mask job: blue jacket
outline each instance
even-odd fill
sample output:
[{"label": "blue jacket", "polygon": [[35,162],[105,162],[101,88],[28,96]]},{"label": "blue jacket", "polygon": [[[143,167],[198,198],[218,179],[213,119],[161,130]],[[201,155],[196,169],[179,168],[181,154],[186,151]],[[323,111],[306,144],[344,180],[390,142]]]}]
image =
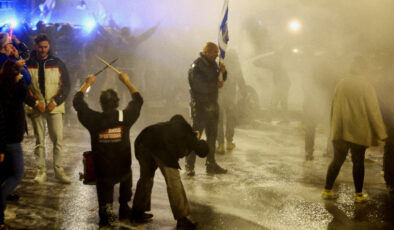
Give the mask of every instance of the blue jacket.
[{"label": "blue jacket", "polygon": [[[22,68],[21,72],[23,76],[22,80],[24,81],[26,85],[29,85],[31,82],[31,76],[28,70],[26,65]],[[2,67],[6,60],[10,60],[14,62],[15,62],[21,59],[21,57],[20,57],[17,59],[10,57],[9,57],[3,53],[0,53],[0,67]]]}]

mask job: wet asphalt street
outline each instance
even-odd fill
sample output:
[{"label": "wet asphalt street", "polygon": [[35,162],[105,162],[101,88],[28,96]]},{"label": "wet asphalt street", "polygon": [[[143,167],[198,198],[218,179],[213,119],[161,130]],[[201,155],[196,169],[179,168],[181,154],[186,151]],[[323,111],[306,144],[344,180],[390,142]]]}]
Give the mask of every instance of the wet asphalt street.
[{"label": "wet asphalt street", "polygon": [[[198,229],[236,230],[273,229],[394,229],[394,199],[388,195],[381,170],[382,148],[368,149],[367,156],[364,189],[369,195],[369,201],[364,204],[355,204],[352,176],[352,164],[348,159],[343,166],[334,188],[339,194],[339,199],[332,201],[321,200],[321,192],[324,185],[327,167],[331,158],[323,156],[326,140],[325,130],[318,129],[316,143],[315,160],[311,162],[304,162],[303,130],[300,123],[295,120],[287,123],[267,122],[263,121],[236,129],[235,138],[236,147],[233,151],[217,156],[218,163],[230,171],[224,175],[207,175],[204,168],[205,159],[197,159],[196,176],[188,178],[182,170],[182,178],[191,207],[191,218],[199,223]],[[25,162],[25,177],[16,191],[21,197],[19,201],[9,203],[8,209],[15,213],[17,217],[5,220],[14,229],[98,229],[98,211],[95,187],[81,184],[78,173],[82,171],[82,152],[90,149],[89,134],[78,123],[65,128],[65,169],[73,181],[71,185],[58,184],[53,177],[51,144],[47,137],[48,155],[48,181],[42,185],[33,184],[35,174],[33,150],[34,138],[31,132],[24,142]],[[116,229],[175,229],[176,222],[173,218],[169,205],[164,178],[157,170],[152,197],[152,206],[153,220],[145,224],[133,224],[128,221],[122,221]],[[139,176],[139,166],[133,155],[133,191]],[[132,129],[132,140],[148,122],[140,121]],[[117,214],[118,203],[114,201],[114,210]],[[117,201],[118,185],[115,190],[115,201]],[[183,158],[181,166],[185,166]]]}]

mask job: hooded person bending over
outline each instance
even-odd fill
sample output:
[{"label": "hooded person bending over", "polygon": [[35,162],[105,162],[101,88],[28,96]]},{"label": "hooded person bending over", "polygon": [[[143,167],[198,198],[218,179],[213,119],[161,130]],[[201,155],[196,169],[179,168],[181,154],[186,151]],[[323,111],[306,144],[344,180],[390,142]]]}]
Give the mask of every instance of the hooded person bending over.
[{"label": "hooded person bending over", "polygon": [[89,87],[94,83],[95,79],[94,74],[88,77],[83,85],[74,97],[73,104],[77,112],[79,121],[89,130],[97,180],[96,184],[99,207],[100,225],[112,225],[116,220],[112,209],[114,185],[120,182],[119,197],[119,218],[129,218],[129,208],[128,203],[131,199],[132,176],[131,175],[131,150],[129,134],[130,128],[136,121],[139,116],[143,101],[142,97],[132,83],[131,83],[127,74],[120,73],[119,78],[128,89],[131,95],[132,99],[124,110],[117,110],[119,103],[119,98],[115,90],[109,89],[102,91],[100,98],[100,102],[103,112],[94,111],[90,109],[84,99],[84,95]]},{"label": "hooded person bending over", "polygon": [[153,179],[156,169],[159,167],[165,179],[171,208],[175,219],[177,220],[177,229],[194,229],[196,224],[186,217],[190,214],[189,206],[181,180],[179,171],[180,167],[178,162],[180,158],[187,156],[191,151],[201,157],[205,157],[209,152],[209,147],[206,141],[199,140],[199,132],[194,132],[192,128],[181,115],[175,115],[169,121],[155,124],[147,127],[139,134],[135,141],[135,154],[140,166],[140,178],[137,184],[135,196],[133,202],[131,220],[142,221],[152,217],[152,215],[144,212],[150,211],[151,195],[153,184]]}]

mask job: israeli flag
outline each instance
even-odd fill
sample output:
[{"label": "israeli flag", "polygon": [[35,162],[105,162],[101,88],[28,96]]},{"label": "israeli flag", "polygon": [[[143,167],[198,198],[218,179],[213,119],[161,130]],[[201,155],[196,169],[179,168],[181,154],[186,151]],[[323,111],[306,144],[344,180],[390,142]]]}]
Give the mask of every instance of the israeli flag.
[{"label": "israeli flag", "polygon": [[218,41],[220,53],[219,59],[219,63],[225,58],[226,50],[229,39],[227,21],[228,23],[228,4],[229,0],[225,0],[224,3],[222,11],[222,20],[219,28],[219,32]]}]

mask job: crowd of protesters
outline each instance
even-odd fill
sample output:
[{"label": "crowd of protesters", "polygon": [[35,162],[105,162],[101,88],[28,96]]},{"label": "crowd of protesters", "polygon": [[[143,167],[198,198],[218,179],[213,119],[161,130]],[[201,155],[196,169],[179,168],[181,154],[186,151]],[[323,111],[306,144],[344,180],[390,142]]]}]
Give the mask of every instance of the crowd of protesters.
[{"label": "crowd of protesters", "polygon": [[[132,210],[127,204],[131,198],[131,148],[129,130],[138,117],[143,100],[126,73],[119,73],[120,81],[127,87],[132,98],[125,110],[116,110],[121,100],[116,92],[111,89],[100,94],[102,113],[90,109],[84,99],[84,95],[95,80],[95,75],[89,76],[74,98],[74,105],[80,121],[90,132],[97,167],[97,190],[99,207],[100,225],[113,224],[112,201],[113,185],[120,182],[120,216],[137,220],[146,220],[152,218],[150,212],[150,195],[155,170],[159,167],[166,179],[168,190],[172,210],[179,227],[195,228],[196,224],[188,219],[189,207],[179,175],[179,159],[186,156],[186,170],[188,176],[194,176],[195,155],[207,157],[206,170],[208,174],[226,174],[227,170],[216,163],[215,154],[224,152],[224,135],[227,142],[226,150],[230,151],[236,147],[233,141],[235,123],[234,119],[235,91],[245,94],[246,88],[236,51],[229,52],[228,69],[224,64],[218,65],[216,61],[219,50],[215,43],[208,42],[190,68],[188,78],[190,86],[192,127],[180,115],[175,116],[169,121],[150,126],[141,133],[136,142],[136,155],[141,167],[141,177],[138,183],[136,196],[140,200],[134,201]],[[46,182],[44,134],[47,122],[49,135],[54,145],[54,163],[55,177],[64,184],[72,183],[64,171],[61,159],[62,152],[63,118],[70,96],[80,84],[79,77],[86,76],[92,66],[98,64],[90,57],[99,55],[107,59],[114,56],[120,57],[119,68],[126,72],[130,69],[130,60],[136,47],[154,33],[156,26],[137,37],[133,36],[128,28],[98,26],[89,34],[84,33],[81,27],[65,24],[48,24],[39,22],[35,31],[25,24],[10,37],[7,33],[0,33],[0,91],[1,95],[0,114],[0,166],[13,173],[1,174],[0,205],[0,229],[7,229],[3,215],[6,204],[6,199],[20,182],[24,172],[22,141],[26,126],[24,102],[30,107],[29,115],[32,121],[36,142],[35,152],[37,168],[36,183]],[[392,121],[393,109],[384,93],[391,89],[380,90],[377,96],[374,88],[367,78],[367,59],[358,55],[353,61],[349,77],[343,79],[330,86],[332,97],[329,145],[333,146],[333,159],[327,171],[326,182],[322,195],[326,200],[338,197],[333,191],[334,183],[349,150],[352,154],[355,195],[355,202],[364,202],[368,196],[363,192],[365,151],[368,147],[377,145],[387,139],[384,154],[385,179],[391,193],[394,193],[393,170],[392,164],[393,126]],[[283,113],[287,113],[287,98],[290,85],[285,67],[278,61],[277,69],[273,69],[273,76],[278,80],[271,105],[273,111],[281,103]],[[305,119],[310,121],[305,138],[306,160],[313,161],[314,136],[316,125],[312,119]],[[304,107],[306,117],[313,106],[314,100],[306,101]],[[125,164],[121,168],[107,162],[112,158]],[[206,131],[207,143],[199,141],[200,134]],[[382,88],[389,86],[385,82],[375,85]],[[226,121],[226,136],[223,130],[224,116]],[[314,99],[312,90],[306,99]],[[227,73],[231,78],[227,85]],[[216,141],[220,142],[217,150]]]}]

